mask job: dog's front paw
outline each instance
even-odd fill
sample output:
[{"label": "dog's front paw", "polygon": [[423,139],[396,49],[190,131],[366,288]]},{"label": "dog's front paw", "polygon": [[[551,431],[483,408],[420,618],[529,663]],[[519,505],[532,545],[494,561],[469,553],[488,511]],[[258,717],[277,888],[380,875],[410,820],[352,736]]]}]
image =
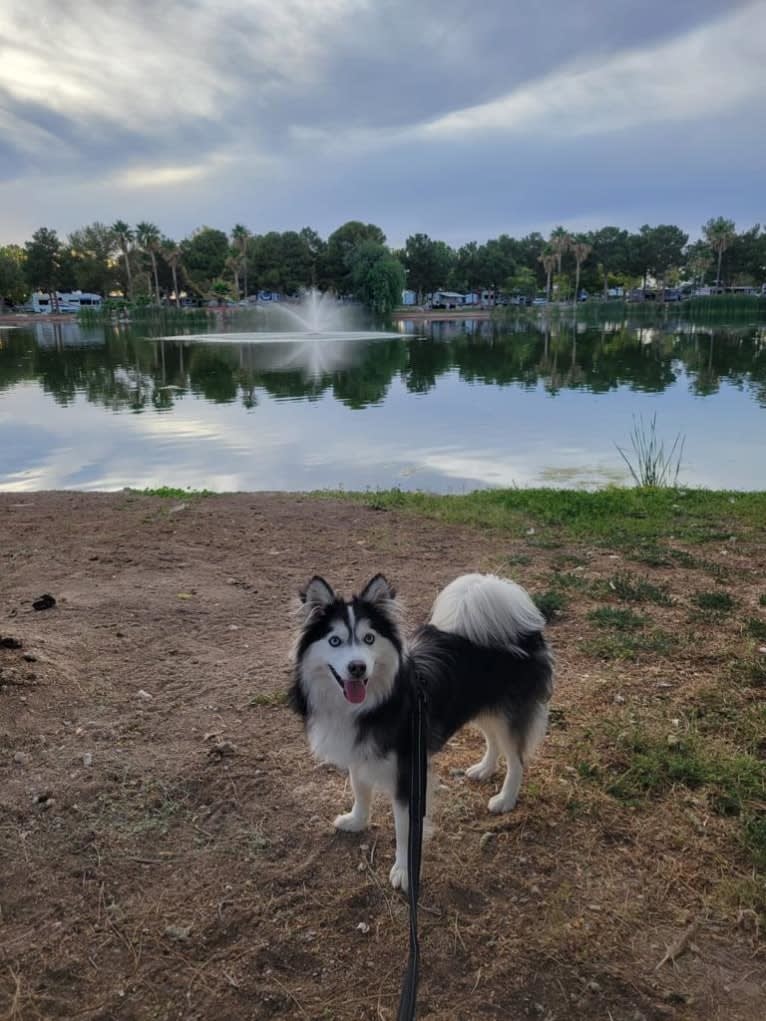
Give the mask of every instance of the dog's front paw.
[{"label": "dog's front paw", "polygon": [[406,865],[405,866],[395,863],[392,867],[390,873],[390,880],[391,884],[394,889],[400,889],[406,893],[408,889],[408,873]]},{"label": "dog's front paw", "polygon": [[360,817],[353,812],[339,815],[334,819],[333,825],[335,829],[347,832],[360,832],[367,828],[367,820]]},{"label": "dog's front paw", "polygon": [[495,774],[497,767],[482,761],[467,768],[465,772],[466,776],[473,780],[480,781],[487,780]]},{"label": "dog's front paw", "polygon": [[510,798],[501,794],[498,794],[489,799],[488,806],[489,811],[496,814],[501,814],[511,811],[515,806],[516,802],[516,798]]}]

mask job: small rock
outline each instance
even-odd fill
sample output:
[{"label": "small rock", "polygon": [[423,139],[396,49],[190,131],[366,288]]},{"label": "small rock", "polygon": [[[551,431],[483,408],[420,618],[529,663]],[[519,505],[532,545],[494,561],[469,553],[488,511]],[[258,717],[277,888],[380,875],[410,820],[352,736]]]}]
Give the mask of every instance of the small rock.
[{"label": "small rock", "polygon": [[20,649],[22,646],[22,641],[12,636],[7,636],[0,638],[0,646],[9,649]]},{"label": "small rock", "polygon": [[451,776],[460,777],[465,776],[465,769],[459,768],[450,768],[449,772]]},{"label": "small rock", "polygon": [[137,694],[137,698],[138,697],[143,700],[150,700],[154,697],[151,694],[142,689],[140,689]]},{"label": "small rock", "polygon": [[231,742],[225,741],[217,744],[208,751],[208,756],[219,760],[225,757],[230,757],[236,754],[236,748]]},{"label": "small rock", "polygon": [[480,839],[480,848],[482,849],[486,848],[491,841],[496,838],[496,832],[488,831],[483,833]]},{"label": "small rock", "polygon": [[37,658],[34,654],[30,653],[24,653],[22,658],[26,662],[30,663],[37,662]]},{"label": "small rock", "polygon": [[192,930],[192,925],[184,926],[168,925],[164,931],[164,935],[175,941],[182,942],[188,941]]},{"label": "small rock", "polygon": [[625,702],[625,698],[623,695],[619,694],[615,694],[614,698],[614,702],[618,704],[621,704]]},{"label": "small rock", "polygon": [[599,993],[601,990],[601,986],[596,980],[592,980],[587,983],[586,988],[589,991],[593,993]]},{"label": "small rock", "polygon": [[33,601],[32,605],[34,610],[39,611],[50,609],[56,605],[56,598],[49,593],[45,593],[37,599]]},{"label": "small rock", "polygon": [[674,734],[668,734],[666,738],[666,742],[669,747],[673,748],[677,747],[681,744],[681,740],[678,735]]},{"label": "small rock", "polygon": [[364,922],[360,922],[356,927],[357,930],[364,934],[369,933],[370,927],[368,923]]},{"label": "small rock", "polygon": [[82,759],[83,765],[86,767],[91,767],[93,759],[92,753],[87,752],[83,754]]},{"label": "small rock", "polygon": [[25,753],[20,751],[16,751],[13,756],[13,762],[19,765],[23,766],[29,764],[29,756]]}]

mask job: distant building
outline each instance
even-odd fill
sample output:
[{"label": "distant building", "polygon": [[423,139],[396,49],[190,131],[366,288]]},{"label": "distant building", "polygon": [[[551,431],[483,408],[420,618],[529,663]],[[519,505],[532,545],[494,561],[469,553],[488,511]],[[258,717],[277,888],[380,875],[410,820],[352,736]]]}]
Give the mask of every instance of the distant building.
[{"label": "distant building", "polygon": [[464,295],[458,292],[444,291],[435,291],[431,296],[430,302],[431,308],[442,308],[451,309],[461,307],[465,304]]},{"label": "distant building", "polygon": [[36,290],[22,308],[36,313],[45,314],[53,312],[76,313],[85,308],[101,308],[103,300],[101,295],[89,292],[76,291],[72,292],[55,292],[53,304],[50,295]]},{"label": "distant building", "polygon": [[402,305],[407,306],[413,306],[417,304],[418,295],[416,291],[407,289],[402,291]]}]

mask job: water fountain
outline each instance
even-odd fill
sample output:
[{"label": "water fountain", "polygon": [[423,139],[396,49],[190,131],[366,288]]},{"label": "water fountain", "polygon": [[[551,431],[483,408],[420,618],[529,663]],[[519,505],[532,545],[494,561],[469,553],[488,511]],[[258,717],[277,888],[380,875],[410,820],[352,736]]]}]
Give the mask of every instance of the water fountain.
[{"label": "water fountain", "polygon": [[356,330],[353,322],[358,317],[359,307],[345,305],[330,294],[313,288],[303,294],[298,302],[271,302],[267,307],[259,306],[254,310],[258,315],[278,320],[285,324],[285,329],[273,330],[260,329],[244,332],[216,332],[167,336],[160,339],[186,342],[240,344],[297,343],[370,341],[399,338],[400,334],[392,332]]}]

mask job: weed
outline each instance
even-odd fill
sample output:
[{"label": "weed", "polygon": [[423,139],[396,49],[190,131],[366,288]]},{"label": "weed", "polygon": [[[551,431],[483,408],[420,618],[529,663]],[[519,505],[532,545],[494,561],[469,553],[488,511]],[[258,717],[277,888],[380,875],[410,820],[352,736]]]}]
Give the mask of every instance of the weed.
[{"label": "weed", "polygon": [[619,599],[626,601],[641,602],[651,602],[661,605],[669,605],[672,600],[665,585],[658,586],[627,572],[616,572],[607,582],[609,589],[615,593]]},{"label": "weed", "polygon": [[664,442],[658,439],[656,431],[656,412],[647,426],[640,415],[637,423],[635,418],[631,438],[631,443],[635,460],[631,460],[622,448],[617,446],[618,451],[626,464],[637,486],[645,488],[676,487],[679,475],[685,439],[679,432],[668,453],[665,453]]},{"label": "weed", "polygon": [[735,603],[734,599],[726,592],[712,591],[703,591],[695,594],[691,599],[697,607],[703,610],[719,613],[725,613],[730,612],[734,609]]},{"label": "weed", "polygon": [[189,487],[185,488],[172,487],[168,486],[162,486],[154,488],[146,488],[142,490],[133,491],[141,495],[158,497],[164,499],[184,499],[194,497],[206,497],[214,495],[212,491],[204,489],[202,490],[193,490]]},{"label": "weed", "polygon": [[759,599],[759,605],[764,606],[766,606],[766,592],[760,594]]},{"label": "weed", "polygon": [[288,693],[284,690],[278,690],[274,691],[257,693],[251,697],[248,703],[248,707],[267,707],[271,708],[286,705],[288,698]]},{"label": "weed", "polygon": [[535,604],[543,615],[547,623],[551,623],[563,610],[566,605],[566,599],[560,592],[550,589],[546,591],[538,594],[533,597]]},{"label": "weed", "polygon": [[745,624],[750,635],[759,641],[766,641],[766,622],[760,618],[750,617]]},{"label": "weed", "polygon": [[597,635],[580,643],[580,648],[589,655],[606,660],[634,660],[645,654],[664,655],[672,651],[676,644],[676,639],[666,632],[657,629],[650,632],[639,634],[620,631]]},{"label": "weed", "polygon": [[644,627],[646,619],[639,616],[629,609],[624,609],[609,607],[601,607],[592,611],[588,615],[588,619],[601,626],[611,628],[620,631],[632,631]]}]

